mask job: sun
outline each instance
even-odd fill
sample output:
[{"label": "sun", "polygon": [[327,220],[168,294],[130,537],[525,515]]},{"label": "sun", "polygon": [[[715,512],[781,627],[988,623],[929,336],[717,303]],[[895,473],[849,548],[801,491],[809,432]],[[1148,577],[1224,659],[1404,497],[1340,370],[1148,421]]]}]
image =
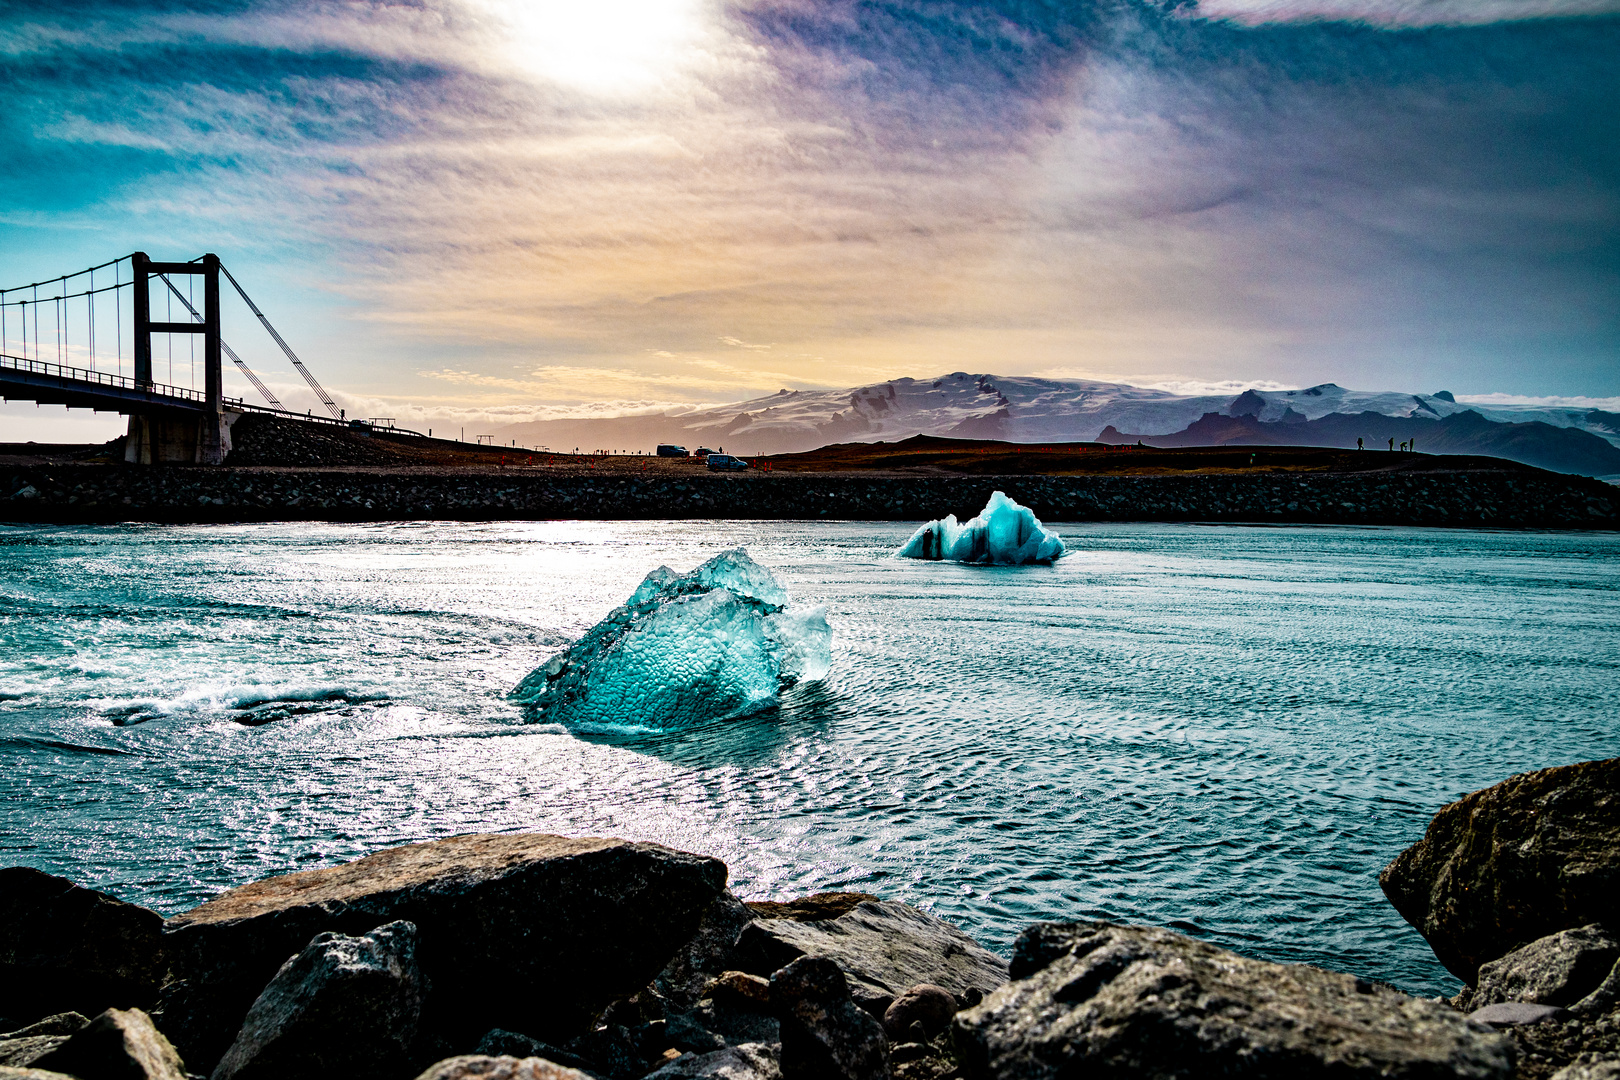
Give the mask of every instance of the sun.
[{"label": "sun", "polygon": [[511,65],[535,77],[587,93],[617,96],[647,91],[685,69],[701,51],[702,42],[711,28],[711,0],[490,0],[478,3],[498,22],[503,51]]}]

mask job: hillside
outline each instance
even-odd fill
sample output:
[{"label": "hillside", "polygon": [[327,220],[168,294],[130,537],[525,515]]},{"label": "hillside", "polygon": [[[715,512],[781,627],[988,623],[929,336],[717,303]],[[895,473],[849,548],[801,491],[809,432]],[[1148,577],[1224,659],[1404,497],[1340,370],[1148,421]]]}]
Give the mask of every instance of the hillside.
[{"label": "hillside", "polygon": [[[658,441],[709,447],[749,456],[803,452],[840,442],[894,442],[916,435],[1028,443],[1096,441],[1108,430],[1165,444],[1165,437],[1197,439],[1205,429],[1195,427],[1208,416],[1254,421],[1256,433],[1341,417],[1367,429],[1363,416],[1431,423],[1457,416],[1456,431],[1479,429],[1457,443],[1460,452],[1494,454],[1567,472],[1600,476],[1620,472],[1610,451],[1620,452],[1620,414],[1592,409],[1483,405],[1456,401],[1450,393],[1417,394],[1350,390],[1330,383],[1296,390],[1247,390],[1237,394],[1190,394],[1104,382],[1008,377],[958,372],[931,380],[901,379],[841,391],[781,391],[767,397],[726,405],[693,407],[619,417],[552,420],[512,425],[496,432],[498,440],[559,450],[650,450]],[[1281,438],[1266,434],[1262,441],[1354,446],[1355,437],[1388,439],[1395,432],[1350,431],[1347,445],[1330,422]],[[1426,450],[1436,430],[1419,426],[1395,438],[1417,437]],[[1508,426],[1515,430],[1494,432],[1492,426]]]}]

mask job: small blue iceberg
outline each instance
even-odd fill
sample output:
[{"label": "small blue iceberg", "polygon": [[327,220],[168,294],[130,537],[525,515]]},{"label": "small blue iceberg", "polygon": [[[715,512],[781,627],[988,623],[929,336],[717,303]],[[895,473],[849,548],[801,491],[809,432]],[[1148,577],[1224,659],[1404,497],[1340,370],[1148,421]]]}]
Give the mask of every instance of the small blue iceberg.
[{"label": "small blue iceberg", "polygon": [[899,557],[990,565],[1049,564],[1066,553],[1065,545],[1057,535],[1044,527],[1031,511],[999,491],[994,491],[983,511],[971,519],[960,524],[954,515],[925,524],[916,531],[898,553]]},{"label": "small blue iceberg", "polygon": [[511,694],[532,722],[560,723],[581,730],[669,730],[704,721],[746,715],[774,703],[780,693],[800,682],[823,678],[831,665],[831,630],[822,607],[790,609],[787,592],[771,573],[740,548],[717,556],[684,575],[662,566],[648,575],[629,598],[573,646],[525,676]]}]

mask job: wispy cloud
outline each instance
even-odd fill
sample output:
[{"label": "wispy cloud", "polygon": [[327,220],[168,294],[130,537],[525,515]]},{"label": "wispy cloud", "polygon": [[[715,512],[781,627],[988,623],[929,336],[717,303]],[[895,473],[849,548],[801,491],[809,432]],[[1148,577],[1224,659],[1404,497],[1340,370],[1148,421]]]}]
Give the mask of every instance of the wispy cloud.
[{"label": "wispy cloud", "polygon": [[137,247],[220,250],[260,280],[337,383],[383,400],[550,408],[581,401],[722,401],[787,387],[830,387],[951,370],[1112,372],[1121,381],[1211,386],[1407,383],[1543,394],[1618,390],[1620,256],[1619,0],[1204,0],[1194,9],[1132,3],[1030,4],[1008,0],[601,0],[593,4],[480,0],[248,1],[228,6],[167,4],[12,5],[0,19],[0,230],[11,264],[56,273],[65,235],[85,254]]},{"label": "wispy cloud", "polygon": [[1227,19],[1251,25],[1273,22],[1350,21],[1385,27],[1467,26],[1522,20],[1620,14],[1620,0],[1198,0],[1195,12],[1202,17]]}]

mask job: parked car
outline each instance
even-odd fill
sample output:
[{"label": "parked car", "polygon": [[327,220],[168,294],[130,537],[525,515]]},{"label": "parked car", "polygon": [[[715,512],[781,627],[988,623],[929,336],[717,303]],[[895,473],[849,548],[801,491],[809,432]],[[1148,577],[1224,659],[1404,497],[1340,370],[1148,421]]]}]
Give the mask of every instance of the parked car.
[{"label": "parked car", "polygon": [[685,447],[673,444],[658,444],[656,450],[656,456],[665,457],[686,457],[690,456]]},{"label": "parked car", "polygon": [[700,459],[704,459],[717,452],[713,450],[705,447],[700,447],[692,452],[692,456],[696,457]]},{"label": "parked car", "polygon": [[707,456],[707,465],[709,469],[719,471],[742,470],[750,467],[746,460],[730,455],[714,453]]}]

